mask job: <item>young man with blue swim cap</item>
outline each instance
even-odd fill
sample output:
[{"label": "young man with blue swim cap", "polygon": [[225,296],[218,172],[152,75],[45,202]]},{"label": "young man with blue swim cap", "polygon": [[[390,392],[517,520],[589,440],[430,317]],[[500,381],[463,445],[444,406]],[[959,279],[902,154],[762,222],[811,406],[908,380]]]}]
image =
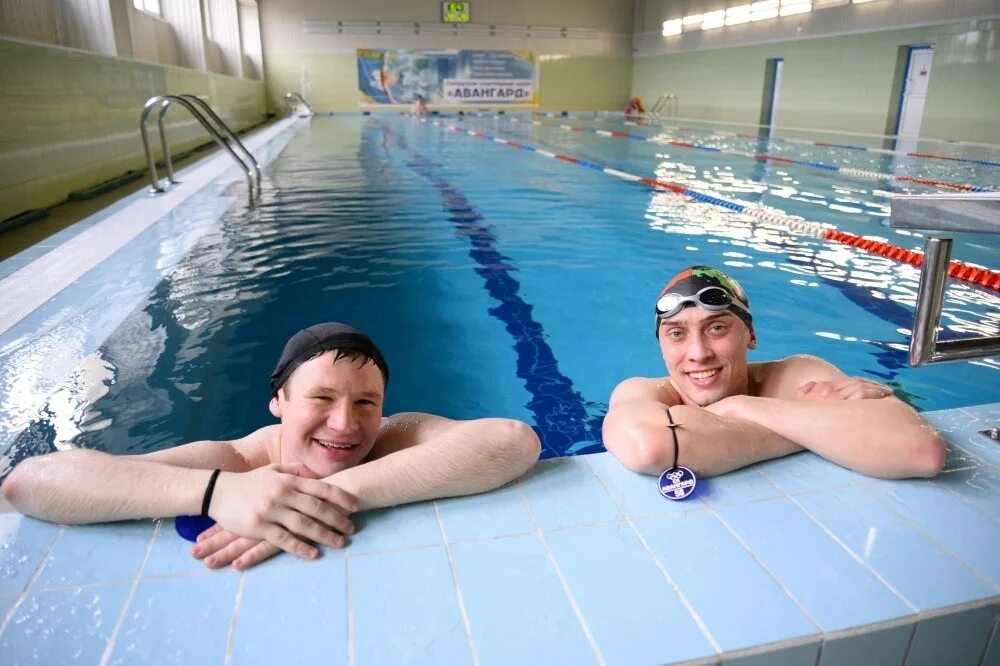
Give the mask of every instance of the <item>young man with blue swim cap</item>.
[{"label": "young man with blue swim cap", "polygon": [[430,499],[479,493],[499,487],[528,471],[538,459],[541,444],[532,429],[520,421],[496,418],[458,421],[423,413],[399,413],[383,419],[382,407],[390,369],[375,344],[360,331],[336,322],[307,327],[289,340],[271,377],[270,412],[281,421],[232,442],[202,441],[140,456],[115,456],[91,450],[73,450],[27,459],[15,468],[3,485],[3,495],[22,513],[54,522],[69,524],[200,514],[218,523],[200,535],[192,553],[211,567],[232,565],[243,570],[283,550],[309,560],[319,555],[315,543],[340,548],[355,528],[349,517],[353,512]]},{"label": "young man with blue swim cap", "polygon": [[935,476],[943,464],[945,451],[942,438],[917,412],[895,397],[889,387],[860,378],[850,378],[824,359],[796,354],[780,360],[748,363],[746,354],[757,345],[749,300],[739,283],[724,273],[706,266],[693,266],[678,273],[666,284],[655,303],[654,330],[669,375],[661,378],[634,377],[621,382],[613,391],[603,427],[604,444],[626,467],[639,473],[659,474],[673,465],[681,465],[701,476],[714,476],[757,462],[808,449],[844,467],[872,476],[895,478]]}]

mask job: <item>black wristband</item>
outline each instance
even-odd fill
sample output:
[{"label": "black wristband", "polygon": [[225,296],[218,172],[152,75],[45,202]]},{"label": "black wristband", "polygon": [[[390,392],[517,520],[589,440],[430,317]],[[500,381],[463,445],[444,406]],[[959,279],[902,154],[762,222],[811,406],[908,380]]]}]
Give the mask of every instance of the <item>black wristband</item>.
[{"label": "black wristband", "polygon": [[671,433],[673,437],[674,451],[675,452],[673,466],[669,469],[675,469],[678,467],[679,451],[679,441],[676,433],[676,429],[678,425],[674,423],[669,408],[665,409],[669,422],[668,429]]},{"label": "black wristband", "polygon": [[216,468],[212,473],[204,494],[201,513],[202,516],[208,516],[208,512],[210,507],[213,493],[216,482],[221,470]]}]

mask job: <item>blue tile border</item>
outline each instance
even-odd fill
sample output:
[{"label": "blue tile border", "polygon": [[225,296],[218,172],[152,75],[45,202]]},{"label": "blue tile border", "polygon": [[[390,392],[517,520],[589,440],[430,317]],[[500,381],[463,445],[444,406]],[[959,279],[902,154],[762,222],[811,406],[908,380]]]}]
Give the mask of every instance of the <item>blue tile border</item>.
[{"label": "blue tile border", "polygon": [[909,616],[915,611],[879,580],[870,570],[859,563],[806,514],[788,498],[722,507],[718,513],[726,525],[826,633],[833,632]]},{"label": "blue tile border", "polygon": [[0,595],[17,594],[23,592],[39,570],[40,566],[56,543],[62,532],[61,527],[39,521],[12,512],[0,514],[0,534],[3,538],[3,543],[0,548]]},{"label": "blue tile border", "polygon": [[[870,496],[857,487],[799,495],[792,500],[795,504],[828,530],[857,558],[882,577],[900,595],[920,611],[963,604],[990,598],[1000,590],[973,572],[937,543],[928,539],[907,521],[887,507],[870,500]],[[900,558],[899,553],[906,553],[906,558]]]},{"label": "blue tile border", "polygon": [[[698,511],[683,514],[647,518],[636,522],[636,527],[671,578],[710,631],[723,652],[738,651],[762,644],[808,640],[811,636],[818,645],[820,638],[820,629],[771,575],[712,512]],[[767,607],[768,613],[758,613],[761,607]],[[743,618],[737,623],[731,621],[733,617]]]},{"label": "blue tile border", "polygon": [[[579,527],[553,531],[545,534],[545,541],[553,555],[560,572],[590,630],[606,664],[623,664],[670,662],[716,656],[716,648],[690,613],[687,604],[681,599],[629,525],[614,525]],[[668,642],[663,640],[663,627],[670,627]]]},{"label": "blue tile border", "polygon": [[99,663],[108,643],[112,639],[116,621],[125,603],[130,587],[127,583],[86,588],[32,593],[17,607],[13,617],[0,637],[0,651],[5,665],[64,663],[72,658],[81,663]]}]

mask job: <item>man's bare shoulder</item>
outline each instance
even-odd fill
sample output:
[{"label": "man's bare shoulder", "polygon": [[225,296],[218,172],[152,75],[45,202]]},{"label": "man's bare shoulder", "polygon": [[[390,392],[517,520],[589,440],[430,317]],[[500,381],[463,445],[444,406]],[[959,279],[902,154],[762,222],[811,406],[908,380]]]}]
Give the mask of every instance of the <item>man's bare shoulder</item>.
[{"label": "man's bare shoulder", "polygon": [[244,472],[278,462],[280,458],[279,426],[275,425],[259,429],[241,438],[233,440],[204,440],[185,444],[152,453],[126,457],[172,465],[177,467],[207,469],[217,468],[234,472]]},{"label": "man's bare shoulder", "polygon": [[280,463],[281,450],[280,443],[280,425],[276,424],[263,427],[239,439],[232,442],[233,449],[245,459],[249,469],[254,469],[272,464]]},{"label": "man's bare shoulder", "polygon": [[756,387],[755,394],[760,397],[794,399],[796,389],[809,381],[826,381],[843,377],[843,373],[832,364],[818,357],[806,354],[796,354],[783,359],[749,364],[749,373]]},{"label": "man's bare shoulder", "polygon": [[611,395],[609,402],[610,407],[626,402],[652,400],[669,405],[680,403],[681,399],[667,377],[652,378],[644,377],[633,377],[620,382],[615,388]]}]

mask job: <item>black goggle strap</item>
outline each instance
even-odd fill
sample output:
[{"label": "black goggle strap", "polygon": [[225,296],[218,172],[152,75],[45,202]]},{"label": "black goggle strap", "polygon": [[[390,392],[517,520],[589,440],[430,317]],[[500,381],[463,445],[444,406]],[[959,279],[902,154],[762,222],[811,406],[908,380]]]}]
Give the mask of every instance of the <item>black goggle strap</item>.
[{"label": "black goggle strap", "polygon": [[674,446],[674,460],[671,469],[677,469],[679,456],[679,441],[676,433],[676,429],[680,424],[675,423],[672,418],[669,408],[665,408],[669,423],[667,427],[672,434]]}]

